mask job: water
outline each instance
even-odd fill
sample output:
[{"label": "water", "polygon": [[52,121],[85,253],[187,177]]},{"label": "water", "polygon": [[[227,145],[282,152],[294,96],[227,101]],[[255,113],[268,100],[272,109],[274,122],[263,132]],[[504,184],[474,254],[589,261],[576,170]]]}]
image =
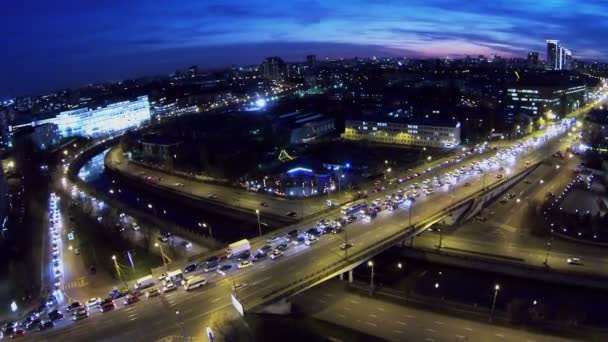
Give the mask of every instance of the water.
[{"label": "water", "polygon": [[[212,227],[213,237],[221,242],[228,243],[244,238],[249,238],[257,235],[257,226],[227,217],[218,212],[196,208],[179,203],[172,202],[154,194],[145,192],[129,186],[105,173],[104,157],[108,149],[91,158],[79,171],[78,177],[86,182],[100,192],[112,195],[119,199],[127,206],[154,214],[161,219],[178,225],[192,231],[200,231],[199,222],[203,222]],[[149,208],[147,204],[151,204],[153,209]],[[208,234],[206,228],[203,233]]]}]

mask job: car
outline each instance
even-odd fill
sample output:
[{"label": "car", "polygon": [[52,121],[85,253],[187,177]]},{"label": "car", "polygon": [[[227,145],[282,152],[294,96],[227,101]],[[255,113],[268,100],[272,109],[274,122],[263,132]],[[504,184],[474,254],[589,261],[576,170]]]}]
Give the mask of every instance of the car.
[{"label": "car", "polygon": [[14,332],[10,335],[11,337],[12,338],[16,338],[25,336],[26,333],[24,329],[17,329],[13,331]]},{"label": "car", "polygon": [[178,183],[180,182],[173,184],[178,187],[182,187],[186,186],[182,183]]},{"label": "car", "polygon": [[158,240],[164,243],[168,242],[169,239],[165,236],[162,235],[158,237]]},{"label": "car", "polygon": [[198,264],[194,263],[192,264],[190,264],[185,267],[184,267],[183,271],[184,273],[188,273],[193,272],[198,269]]},{"label": "car", "polygon": [[46,330],[51,328],[54,327],[54,323],[51,321],[44,321],[46,322],[41,322],[38,328],[40,332],[41,331]]},{"label": "car", "polygon": [[305,242],[305,238],[303,237],[298,237],[296,238],[291,242],[295,245],[299,245]]},{"label": "car", "polygon": [[81,320],[89,317],[89,312],[83,306],[75,311],[72,319],[75,321]]},{"label": "car", "polygon": [[204,272],[209,272],[214,271],[218,269],[219,265],[218,263],[210,263],[204,266]]},{"label": "car", "polygon": [[101,305],[100,306],[100,311],[103,313],[110,311],[112,311],[115,309],[115,305],[114,302],[107,302]]},{"label": "car", "polygon": [[160,291],[156,288],[149,288],[145,293],[146,298],[148,298],[155,297],[160,295]]},{"label": "car", "polygon": [[287,249],[289,245],[285,243],[284,243],[277,245],[275,249],[276,250],[283,251]]},{"label": "car", "polygon": [[230,264],[224,264],[219,267],[218,271],[225,272],[231,269],[232,269],[232,265]]},{"label": "car", "polygon": [[130,305],[135,303],[139,301],[139,296],[133,294],[129,294],[124,300],[124,305]]},{"label": "car", "polygon": [[217,196],[215,194],[211,194],[207,196],[209,199],[217,199]]},{"label": "car", "polygon": [[75,255],[79,255],[80,253],[80,249],[78,248],[74,248],[74,251]]},{"label": "car", "polygon": [[86,306],[87,308],[91,308],[97,306],[101,303],[101,299],[98,297],[93,297],[86,302]]},{"label": "car", "polygon": [[272,260],[274,260],[282,256],[283,256],[283,252],[279,251],[280,250],[276,250],[270,255],[272,256],[270,256]]},{"label": "car", "polygon": [[498,179],[500,179],[504,176],[501,174],[497,174],[496,177]]},{"label": "car", "polygon": [[39,318],[34,318],[27,324],[26,328],[27,330],[31,330],[39,326],[41,322],[41,319]]},{"label": "car", "polygon": [[569,258],[566,260],[568,264],[575,265],[583,265],[581,259],[574,257],[570,258]]},{"label": "car", "polygon": [[251,261],[247,260],[244,261],[238,264],[238,268],[241,269],[249,267],[253,265],[253,263]]},{"label": "car", "polygon": [[261,246],[260,250],[265,253],[267,253],[273,250],[273,247],[270,245],[266,245],[262,247]]},{"label": "car", "polygon": [[81,307],[83,305],[80,302],[76,301],[74,302],[73,302],[66,307],[66,311],[69,312],[70,312],[77,309]]},{"label": "car", "polygon": [[335,229],[334,227],[332,233],[334,234],[338,234],[342,232],[344,229],[341,227],[336,227]]},{"label": "car", "polygon": [[261,260],[267,257],[267,254],[259,251],[254,256],[251,261],[256,262]]},{"label": "car", "polygon": [[139,225],[135,222],[132,222],[131,224],[131,228],[136,231],[139,230],[140,230],[140,229]]},{"label": "car", "polygon": [[486,218],[480,215],[476,215],[478,216],[475,216],[475,220],[482,222],[485,222],[486,220]]},{"label": "car", "polygon": [[467,182],[463,185],[466,187],[468,187],[472,185],[468,182]]},{"label": "car", "polygon": [[319,233],[318,229],[313,227],[314,228],[311,228],[306,231],[307,235],[312,236],[318,236],[319,234]]},{"label": "car", "polygon": [[205,263],[207,264],[212,263],[216,263],[220,261],[220,257],[218,256],[213,256],[209,258],[208,258]]},{"label": "car", "polygon": [[48,318],[52,321],[54,321],[58,320],[63,319],[64,316],[59,310],[55,309],[48,314]]},{"label": "car", "polygon": [[554,193],[550,192],[547,192],[546,195],[547,198],[550,198],[555,196]]},{"label": "car", "polygon": [[237,261],[242,261],[247,260],[249,259],[251,255],[250,251],[244,251],[244,252],[238,255],[237,257]]},{"label": "car", "polygon": [[318,238],[314,236],[310,236],[307,240],[306,238],[305,244],[310,246],[311,245],[318,242],[319,240]]},{"label": "car", "polygon": [[260,206],[264,207],[268,207],[268,203],[264,202],[262,202],[261,201]]},{"label": "car", "polygon": [[289,211],[286,215],[286,216],[291,217],[295,217],[297,216],[296,212],[292,211]]},{"label": "car", "polygon": [[293,230],[289,232],[285,235],[285,240],[289,241],[293,239],[297,238],[299,233],[298,230]]},{"label": "car", "polygon": [[163,293],[166,293],[171,292],[177,289],[177,286],[171,281],[166,281],[163,287]]},{"label": "car", "polygon": [[340,247],[341,250],[345,250],[350,248],[354,245],[351,243],[343,243]]}]

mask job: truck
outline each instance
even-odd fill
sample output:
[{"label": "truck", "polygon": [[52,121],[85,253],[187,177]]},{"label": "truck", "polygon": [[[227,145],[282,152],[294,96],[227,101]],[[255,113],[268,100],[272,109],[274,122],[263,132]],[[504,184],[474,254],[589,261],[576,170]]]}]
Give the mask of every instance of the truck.
[{"label": "truck", "polygon": [[135,289],[139,290],[147,288],[154,285],[154,279],[152,275],[148,275],[148,276],[141,278],[137,280],[135,285]]},{"label": "truck", "polygon": [[246,239],[244,239],[233,243],[229,245],[226,251],[226,254],[227,258],[231,258],[245,252],[246,251],[250,251],[251,246],[250,245],[249,241]]}]

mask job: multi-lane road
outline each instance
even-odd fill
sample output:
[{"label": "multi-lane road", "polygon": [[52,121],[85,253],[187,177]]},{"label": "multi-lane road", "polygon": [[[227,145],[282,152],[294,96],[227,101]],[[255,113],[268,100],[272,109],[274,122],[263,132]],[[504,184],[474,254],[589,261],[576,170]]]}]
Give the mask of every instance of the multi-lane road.
[{"label": "multi-lane road", "polygon": [[[302,245],[289,247],[283,256],[276,260],[263,260],[246,269],[237,271],[235,266],[225,275],[211,273],[206,276],[209,284],[188,294],[181,288],[175,292],[167,295],[172,301],[162,307],[164,301],[158,300],[161,306],[150,309],[140,309],[157,299],[135,304],[132,308],[120,308],[115,312],[106,313],[69,326],[65,328],[40,334],[39,338],[55,338],[63,333],[67,337],[80,333],[92,334],[95,330],[104,331],[113,325],[111,335],[124,338],[139,338],[148,332],[135,327],[129,328],[129,322],[140,320],[153,325],[168,326],[166,331],[173,331],[161,309],[165,306],[169,308],[168,315],[175,314],[174,309],[202,319],[205,315],[231,307],[230,296],[234,284],[240,285],[236,295],[247,308],[263,301],[294,280],[309,276],[330,265],[344,261],[345,253],[340,247],[343,242],[344,235],[330,235],[322,235],[319,242],[311,246]],[[371,221],[359,220],[346,226],[349,242],[354,245],[347,251],[351,255],[383,240],[407,226],[410,214],[405,207],[394,211],[382,211]],[[447,187],[432,194],[418,199],[411,214],[413,223],[420,221],[448,206],[479,191],[483,183],[486,187],[502,180],[497,178],[497,174],[505,172],[498,169],[485,171],[485,177],[471,175],[461,180],[459,184],[469,183],[469,186]],[[556,138],[519,156],[517,160],[509,159],[503,163],[514,173],[520,172],[525,168],[524,161],[537,162],[552,154],[561,143]],[[310,219],[271,234],[281,234],[292,229],[304,231],[314,225],[315,220]],[[260,248],[265,243],[267,236],[253,241],[252,249]],[[335,211],[317,218],[336,218],[340,214]],[[385,193],[376,194],[379,198],[397,189],[387,189]],[[409,183],[404,183],[398,187],[407,187]],[[272,245],[280,243],[281,238]],[[83,324],[89,328],[80,328]]]}]

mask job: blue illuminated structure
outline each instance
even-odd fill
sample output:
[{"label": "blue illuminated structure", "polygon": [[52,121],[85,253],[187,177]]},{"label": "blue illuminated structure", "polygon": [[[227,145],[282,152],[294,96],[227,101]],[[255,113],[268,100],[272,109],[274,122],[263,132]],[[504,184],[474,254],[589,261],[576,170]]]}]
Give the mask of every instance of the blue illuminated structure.
[{"label": "blue illuminated structure", "polygon": [[150,109],[148,96],[140,96],[134,101],[125,101],[112,104],[105,107],[101,107],[96,109],[84,108],[61,112],[56,117],[32,122],[32,126],[38,126],[46,124],[52,124],[57,126],[57,132],[60,137],[71,137],[75,136],[94,137],[98,137],[118,133],[125,130],[136,127],[140,127],[143,123],[150,120]]},{"label": "blue illuminated structure", "polygon": [[301,167],[297,167],[292,169],[291,169],[286,172],[289,174],[293,174],[302,172],[305,173],[313,173],[313,170],[306,168]]}]

